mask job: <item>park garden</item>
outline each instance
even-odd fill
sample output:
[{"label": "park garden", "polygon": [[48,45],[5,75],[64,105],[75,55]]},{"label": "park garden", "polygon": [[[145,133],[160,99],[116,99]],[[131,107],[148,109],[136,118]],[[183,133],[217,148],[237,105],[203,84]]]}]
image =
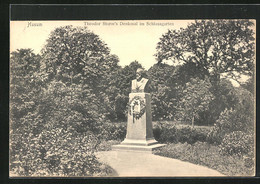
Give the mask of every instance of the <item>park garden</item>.
[{"label": "park garden", "polygon": [[[118,57],[110,53],[109,46],[94,33],[83,27],[64,26],[57,28],[51,32],[40,54],[35,54],[32,49],[20,49],[11,53],[10,58],[10,175],[23,177],[30,176],[73,176],[77,177],[94,176],[116,176],[115,171],[109,166],[99,162],[95,156],[95,152],[110,150],[112,145],[120,143],[126,136],[127,106],[131,89],[131,82],[135,77],[136,68],[143,67],[139,61],[135,61],[125,66],[120,66]],[[151,82],[151,99],[154,137],[159,142],[167,145],[153,152],[154,154],[186,161],[214,169],[225,175],[234,176],[245,176],[254,175],[255,169],[255,92],[254,88],[255,78],[255,50],[254,23],[248,20],[204,20],[195,22],[179,30],[169,30],[161,36],[154,54],[156,61],[146,72],[146,76]],[[236,87],[232,81],[239,83]]]}]

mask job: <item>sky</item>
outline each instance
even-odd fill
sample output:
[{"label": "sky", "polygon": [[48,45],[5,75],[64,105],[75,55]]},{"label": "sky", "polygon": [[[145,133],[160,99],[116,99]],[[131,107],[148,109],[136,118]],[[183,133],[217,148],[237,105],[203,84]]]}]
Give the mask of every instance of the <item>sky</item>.
[{"label": "sky", "polygon": [[[110,49],[111,53],[117,55],[119,58],[119,64],[123,67],[136,60],[147,70],[156,63],[155,57],[157,44],[164,33],[165,34],[169,29],[173,29],[177,30],[181,28],[185,28],[195,20],[115,20],[111,21],[103,20],[88,20],[84,21],[10,21],[10,52],[23,48],[32,48],[36,54],[40,52],[50,34],[55,28],[68,25],[85,27],[89,30],[98,35],[107,45]],[[239,86],[238,82],[231,80],[232,84],[235,86]]]},{"label": "sky", "polygon": [[119,20],[117,21],[11,21],[10,26],[10,52],[23,48],[29,48],[33,49],[35,53],[40,53],[40,51],[43,47],[51,31],[58,27],[68,25],[87,27],[87,28],[99,36],[107,45],[110,49],[112,54],[118,55],[120,61],[118,65],[124,66],[129,64],[136,59],[140,63],[147,69],[156,63],[154,54],[156,53],[156,46],[159,41],[160,37],[170,29],[180,29],[181,27],[185,28],[190,23],[194,21],[190,20],[137,20]]}]

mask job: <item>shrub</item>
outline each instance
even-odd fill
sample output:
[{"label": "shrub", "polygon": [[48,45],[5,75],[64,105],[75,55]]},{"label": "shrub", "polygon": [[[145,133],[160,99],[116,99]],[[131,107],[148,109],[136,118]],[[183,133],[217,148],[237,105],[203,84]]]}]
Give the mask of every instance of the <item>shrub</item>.
[{"label": "shrub", "polygon": [[99,131],[100,131],[98,137],[99,135],[99,139],[110,140],[123,140],[125,138],[126,134],[126,123],[111,123],[108,122],[104,123],[100,123],[98,127]]},{"label": "shrub", "polygon": [[254,95],[245,89],[241,88],[235,88],[232,92],[234,100],[235,98],[235,103],[232,108],[228,109],[225,109],[220,115],[214,126],[214,128],[212,132],[208,135],[208,140],[209,142],[217,144],[221,144],[222,141],[225,135],[235,131],[242,131],[246,133],[253,132],[254,130]]},{"label": "shrub", "polygon": [[[181,143],[176,143],[178,144],[171,143],[161,148],[155,150],[154,153],[157,155],[163,156],[190,162],[191,163],[202,165],[218,171],[228,176],[254,176],[254,169],[253,165],[254,163],[249,157],[245,158],[235,155],[224,155],[219,152],[219,147],[205,142],[196,142],[195,144]],[[246,161],[250,161],[247,164]]]},{"label": "shrub", "polygon": [[255,165],[255,157],[254,150],[253,148],[251,149],[250,150],[246,155],[243,155],[243,159],[245,167],[250,168],[253,170]]},{"label": "shrub", "polygon": [[156,140],[163,143],[168,143],[166,142],[173,143],[179,143],[177,142],[183,143],[188,142],[186,143],[192,144],[198,141],[203,142],[207,141],[206,140],[207,134],[209,130],[204,128],[200,128],[196,127],[192,128],[189,126],[179,126],[175,124],[167,122],[157,122],[154,127],[154,136]]},{"label": "shrub", "polygon": [[251,152],[253,152],[254,139],[252,135],[249,135],[241,131],[236,131],[225,135],[221,144],[220,145],[220,153],[224,154],[233,155],[235,154],[236,155],[240,156],[248,154]]},{"label": "shrub", "polygon": [[[214,127],[211,132],[207,135],[207,138],[208,142],[216,144],[221,144],[225,135],[228,134],[232,133],[230,132],[241,131],[246,132],[248,133],[253,131],[253,127],[254,127],[252,122],[253,120],[249,117],[248,117],[245,119],[244,115],[240,115],[244,113],[242,112],[237,110],[229,109],[225,109],[220,115],[219,119],[218,119],[214,125]],[[244,121],[250,121],[250,123],[247,122],[247,123]]]},{"label": "shrub", "polygon": [[218,119],[214,125],[214,127],[211,132],[210,131],[207,137],[208,142],[215,144],[221,144],[225,135],[232,132],[232,131],[236,131],[240,129],[242,125],[240,121],[234,122],[234,119],[236,119],[236,111],[232,109],[225,109],[220,115],[219,119]]},{"label": "shrub", "polygon": [[44,129],[41,133],[35,136],[31,133],[26,133],[23,135],[12,135],[11,138],[10,167],[10,172],[16,176],[94,176],[105,175],[107,171],[107,168],[102,169],[102,164],[98,162],[94,154],[95,148],[97,145],[96,137],[90,132],[77,134],[78,133],[73,133],[68,128],[67,130],[60,128]]},{"label": "shrub", "polygon": [[176,136],[176,130],[177,132],[175,125],[173,124],[171,124],[167,122],[157,122],[154,127],[153,131],[155,139],[160,142],[175,142],[177,141]]},{"label": "shrub", "polygon": [[[206,141],[207,131],[208,133],[207,129],[206,131],[202,128],[193,128],[193,129],[190,127],[186,127],[186,131],[184,128],[180,129],[180,132],[183,134],[187,133],[185,137],[186,137],[186,140],[182,141],[181,140],[178,142],[184,143],[182,142],[186,142],[190,144],[191,144],[199,142],[204,142]],[[180,138],[182,137],[181,135]]]}]

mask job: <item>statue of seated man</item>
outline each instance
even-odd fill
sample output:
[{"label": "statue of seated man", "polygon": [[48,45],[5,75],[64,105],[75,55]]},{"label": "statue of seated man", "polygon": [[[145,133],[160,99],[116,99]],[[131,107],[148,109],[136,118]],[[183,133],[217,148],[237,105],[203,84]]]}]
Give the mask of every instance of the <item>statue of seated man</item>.
[{"label": "statue of seated man", "polygon": [[148,92],[148,87],[149,79],[147,79],[143,77],[144,75],[144,70],[142,68],[138,68],[136,72],[136,79],[132,80],[132,85],[131,92],[133,93],[137,93]]}]

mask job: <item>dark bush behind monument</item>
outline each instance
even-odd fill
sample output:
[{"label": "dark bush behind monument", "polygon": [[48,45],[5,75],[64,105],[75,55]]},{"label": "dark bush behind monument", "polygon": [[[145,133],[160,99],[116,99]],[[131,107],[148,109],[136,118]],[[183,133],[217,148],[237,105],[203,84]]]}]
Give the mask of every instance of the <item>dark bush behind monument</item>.
[{"label": "dark bush behind monument", "polygon": [[149,92],[148,94],[149,86],[149,79],[143,78],[143,73],[144,73],[143,69],[139,68],[136,72],[136,79],[132,80],[131,92],[129,95],[128,113],[127,132],[126,137],[122,143],[118,145],[115,145],[111,148],[114,150],[126,150],[147,151],[151,151],[156,148],[163,146],[163,144],[159,144],[154,138],[153,133],[152,121],[151,104],[151,97]]}]

